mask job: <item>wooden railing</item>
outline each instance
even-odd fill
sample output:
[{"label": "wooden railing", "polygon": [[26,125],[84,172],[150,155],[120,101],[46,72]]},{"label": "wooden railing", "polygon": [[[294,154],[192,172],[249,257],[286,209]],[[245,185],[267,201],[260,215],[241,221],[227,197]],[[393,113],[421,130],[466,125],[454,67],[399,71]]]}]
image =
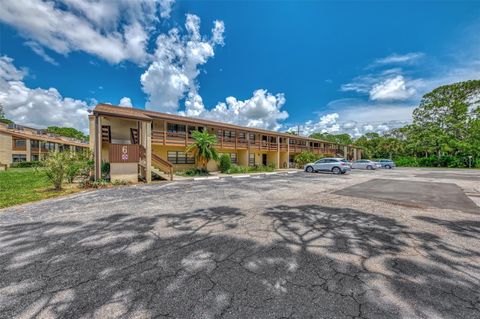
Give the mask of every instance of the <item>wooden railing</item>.
[{"label": "wooden railing", "polygon": [[[256,140],[254,141],[243,138],[217,136],[217,146],[221,149],[225,148],[228,149],[248,149],[264,151],[275,151],[279,150],[282,152],[287,152],[288,150],[292,153],[298,153],[306,151],[312,152],[318,154],[337,154],[337,148],[329,147],[315,147],[304,145],[281,143]],[[174,146],[187,146],[193,143],[194,139],[189,136],[186,132],[172,132],[153,130],[152,133],[152,143],[156,144]]]},{"label": "wooden railing", "polygon": [[157,155],[152,153],[151,155],[152,163],[155,166],[164,171],[170,175],[170,179],[172,182],[173,178],[173,165],[169,162],[161,158]]}]

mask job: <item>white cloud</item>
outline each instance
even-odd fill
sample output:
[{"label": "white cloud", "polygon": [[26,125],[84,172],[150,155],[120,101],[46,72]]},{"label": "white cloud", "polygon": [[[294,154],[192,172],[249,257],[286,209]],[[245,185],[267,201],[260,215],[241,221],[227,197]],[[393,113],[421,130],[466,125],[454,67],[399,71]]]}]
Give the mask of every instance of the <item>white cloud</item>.
[{"label": "white cloud", "polygon": [[389,78],[379,83],[373,85],[373,86],[369,92],[370,98],[372,100],[405,100],[410,98],[414,96],[416,92],[415,88],[411,87],[407,87],[407,83],[403,76],[398,75],[395,77]]},{"label": "white cloud", "polygon": [[67,54],[73,51],[82,51],[95,55],[112,63],[116,63],[127,60],[142,64],[146,62],[149,56],[146,50],[148,33],[159,19],[155,15],[159,12],[162,17],[167,17],[170,13],[172,1],[166,0],[161,1],[149,0],[133,1],[63,0],[59,2],[35,0],[5,0],[0,7],[0,21],[14,27],[26,38],[49,49],[61,54]]},{"label": "white cloud", "polygon": [[[395,104],[379,102],[373,102],[363,101],[359,99],[341,99],[330,102],[326,107],[327,113],[320,114],[317,120],[310,120],[301,125],[301,135],[309,135],[316,132],[337,134],[341,133],[345,133],[349,134],[353,137],[358,137],[368,132],[376,132],[381,134],[396,128],[401,127],[411,122],[414,105],[406,104]],[[328,109],[335,112],[328,113]],[[296,127],[289,128],[296,131]]]},{"label": "white cloud", "polygon": [[425,54],[421,52],[410,52],[412,53],[402,54],[397,54],[395,53],[383,58],[376,59],[373,64],[375,65],[396,64],[400,64],[411,63],[416,61],[425,56]]},{"label": "white cloud", "polygon": [[119,106],[128,107],[133,107],[131,100],[129,97],[124,97],[120,99]]},{"label": "white cloud", "polygon": [[33,41],[26,41],[24,44],[32,49],[32,51],[38,55],[45,61],[53,65],[57,66],[59,65],[52,57],[48,55],[42,47],[37,43]]},{"label": "white cloud", "polygon": [[280,109],[285,105],[286,100],[283,94],[278,94],[274,95],[262,89],[253,92],[252,97],[243,101],[231,96],[226,98],[225,102],[219,102],[213,109],[208,110],[204,107],[203,102],[200,96],[192,94],[187,99],[185,112],[180,112],[181,115],[192,116],[250,127],[274,130],[280,129],[282,125],[280,122],[288,118],[288,113]]},{"label": "white cloud", "polygon": [[[197,99],[198,91],[197,77],[199,73],[199,67],[205,64],[209,58],[214,57],[214,46],[223,44],[223,38],[224,26],[222,21],[215,21],[212,31],[212,35],[210,39],[201,36],[200,31],[200,18],[194,15],[188,14],[186,16],[185,28],[188,34],[180,36],[180,30],[176,28],[172,29],[166,34],[159,35],[156,42],[157,47],[153,57],[153,61],[145,72],[141,76],[141,82],[143,91],[148,95],[147,107],[156,110],[166,112],[176,112],[179,107],[179,101],[184,98]],[[194,105],[193,101],[190,105]]]},{"label": "white cloud", "polygon": [[39,88],[33,89],[27,87],[23,81],[26,72],[18,69],[13,64],[13,59],[6,57],[0,57],[0,104],[2,104],[7,118],[24,125],[36,127],[45,127],[51,125],[73,127],[88,132],[88,106],[85,101],[64,97],[55,88],[43,89]]},{"label": "white cloud", "polygon": [[169,18],[171,13],[172,7],[175,1],[173,0],[160,0],[160,8],[161,8],[160,12],[160,16],[163,18]]}]

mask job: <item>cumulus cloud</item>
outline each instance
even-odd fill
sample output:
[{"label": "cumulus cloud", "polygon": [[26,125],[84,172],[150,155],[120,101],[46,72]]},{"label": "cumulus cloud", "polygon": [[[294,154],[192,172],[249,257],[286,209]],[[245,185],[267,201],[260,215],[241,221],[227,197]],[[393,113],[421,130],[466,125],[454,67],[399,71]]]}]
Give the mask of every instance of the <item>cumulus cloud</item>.
[{"label": "cumulus cloud", "polygon": [[389,78],[379,83],[374,84],[369,92],[370,98],[372,100],[404,100],[408,99],[412,97],[416,94],[416,89],[412,87],[408,87],[404,76],[398,75],[392,78]]},{"label": "cumulus cloud", "polygon": [[186,35],[182,36],[179,29],[175,28],[171,30],[166,34],[159,35],[156,42],[156,49],[153,57],[153,61],[141,76],[141,82],[143,91],[148,95],[147,107],[156,110],[166,112],[176,112],[179,107],[179,101],[187,96],[190,101],[187,105],[187,109],[195,106],[195,99],[201,100],[201,97],[197,97],[198,86],[197,77],[200,71],[199,67],[205,64],[209,58],[214,57],[214,46],[223,44],[223,37],[224,27],[223,22],[215,20],[211,38],[202,37],[200,33],[200,17],[191,14],[187,14],[185,23]]},{"label": "cumulus cloud", "polygon": [[5,56],[0,58],[0,103],[3,107],[7,118],[24,125],[36,127],[45,127],[51,125],[73,127],[88,132],[88,105],[84,101],[62,96],[55,88],[43,89],[39,88],[33,89],[27,87],[23,81],[26,72],[15,67],[11,58]]},{"label": "cumulus cloud", "polygon": [[385,57],[376,59],[373,64],[374,65],[396,64],[409,63],[415,62],[416,61],[425,56],[425,54],[421,52],[409,52],[411,53],[401,54],[397,54],[395,53]]},{"label": "cumulus cloud", "polygon": [[410,79],[402,75],[402,69],[396,68],[384,70],[378,73],[358,76],[351,82],[342,85],[340,90],[345,92],[352,91],[363,95],[367,95],[372,100],[397,100],[402,101],[417,97],[418,90],[425,86],[423,79]]},{"label": "cumulus cloud", "polygon": [[74,0],[51,1],[31,0],[18,1],[14,0],[5,0],[0,7],[0,21],[13,27],[29,40],[30,45],[35,52],[44,58],[47,56],[45,52],[38,49],[40,45],[61,54],[67,54],[73,51],[83,51],[106,60],[111,63],[117,63],[125,60],[129,60],[137,63],[145,63],[149,56],[146,50],[149,32],[158,20],[157,13],[164,18],[169,16],[173,0],[160,0],[160,2],[153,0],[126,1]]},{"label": "cumulus cloud", "polygon": [[[413,109],[415,108],[415,104],[392,104],[388,102],[366,101],[359,99],[348,98],[331,101],[326,107],[326,112],[319,115],[317,119],[308,121],[300,125],[302,135],[309,135],[316,132],[337,134],[342,133],[346,133],[354,137],[358,137],[369,132],[375,132],[382,134],[393,129],[401,127],[411,122]],[[289,128],[296,131],[296,127]]]},{"label": "cumulus cloud", "polygon": [[119,106],[128,107],[133,107],[131,100],[129,97],[124,97],[120,99]]},{"label": "cumulus cloud", "polygon": [[282,126],[281,122],[289,117],[287,111],[281,110],[284,105],[286,100],[283,94],[278,94],[274,95],[261,88],[253,92],[252,97],[246,100],[240,100],[231,96],[226,98],[225,102],[218,103],[215,107],[210,110],[206,109],[200,96],[195,94],[190,95],[186,103],[186,110],[179,113],[182,115],[198,117],[212,120],[225,122],[245,126],[273,130],[279,130]]}]

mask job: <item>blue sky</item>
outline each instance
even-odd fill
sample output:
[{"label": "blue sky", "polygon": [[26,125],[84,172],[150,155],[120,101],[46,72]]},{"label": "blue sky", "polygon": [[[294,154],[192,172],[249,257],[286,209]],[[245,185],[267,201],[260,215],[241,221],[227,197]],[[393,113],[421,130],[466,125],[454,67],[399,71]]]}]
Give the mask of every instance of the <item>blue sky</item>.
[{"label": "blue sky", "polygon": [[100,102],[125,105],[284,131],[300,125],[303,135],[317,131],[337,133],[346,132],[355,136],[371,131],[383,132],[410,122],[412,110],[418,103],[422,95],[437,86],[480,77],[480,2],[470,1],[415,2],[345,1],[188,1],[158,0],[105,2],[74,0],[66,0],[55,2],[6,0],[0,10],[0,101],[9,117],[18,122],[34,126],[67,125],[87,130],[87,109]]}]

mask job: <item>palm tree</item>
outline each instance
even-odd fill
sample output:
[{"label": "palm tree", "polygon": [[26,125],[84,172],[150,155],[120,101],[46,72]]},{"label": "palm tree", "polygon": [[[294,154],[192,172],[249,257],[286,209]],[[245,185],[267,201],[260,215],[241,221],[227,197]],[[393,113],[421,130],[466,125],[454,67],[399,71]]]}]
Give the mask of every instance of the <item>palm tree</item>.
[{"label": "palm tree", "polygon": [[197,161],[202,167],[202,168],[206,169],[207,165],[210,160],[218,161],[219,157],[217,152],[214,146],[217,142],[216,136],[210,134],[206,131],[201,132],[199,131],[192,131],[192,137],[194,138],[195,142],[186,148],[186,152],[193,152]]}]

